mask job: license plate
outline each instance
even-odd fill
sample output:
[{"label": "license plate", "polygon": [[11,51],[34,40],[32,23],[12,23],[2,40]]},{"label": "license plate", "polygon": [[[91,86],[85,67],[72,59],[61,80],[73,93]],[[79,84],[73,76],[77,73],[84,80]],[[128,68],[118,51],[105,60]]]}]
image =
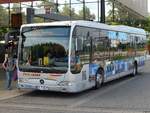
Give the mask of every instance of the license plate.
[{"label": "license plate", "polygon": [[48,90],[48,87],[46,86],[38,86],[38,89],[41,90]]}]

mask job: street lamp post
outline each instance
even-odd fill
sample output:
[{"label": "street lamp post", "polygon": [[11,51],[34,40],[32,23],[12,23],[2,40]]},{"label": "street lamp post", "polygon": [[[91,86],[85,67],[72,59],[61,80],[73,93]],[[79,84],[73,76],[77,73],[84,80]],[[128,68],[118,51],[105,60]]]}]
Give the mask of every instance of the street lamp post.
[{"label": "street lamp post", "polygon": [[105,23],[105,0],[101,0],[101,23]]},{"label": "street lamp post", "polygon": [[114,4],[115,0],[113,0],[112,5],[112,17],[113,23],[115,20],[115,2]]},{"label": "street lamp post", "polygon": [[11,24],[10,13],[11,13],[10,10],[10,3],[8,3],[8,9],[9,21],[9,30],[11,26]]},{"label": "street lamp post", "polygon": [[83,0],[83,20],[86,20],[85,9],[85,0]]},{"label": "street lamp post", "polygon": [[58,13],[59,12],[58,7],[58,0],[56,0],[56,12]]},{"label": "street lamp post", "polygon": [[99,17],[100,5],[100,1],[98,0],[97,1],[98,13],[97,12],[98,16],[98,23],[99,21]]},{"label": "street lamp post", "polygon": [[72,15],[71,6],[71,0],[69,0],[69,5],[70,3],[69,8],[70,6],[70,13],[69,11],[70,15],[70,21],[72,19]]}]

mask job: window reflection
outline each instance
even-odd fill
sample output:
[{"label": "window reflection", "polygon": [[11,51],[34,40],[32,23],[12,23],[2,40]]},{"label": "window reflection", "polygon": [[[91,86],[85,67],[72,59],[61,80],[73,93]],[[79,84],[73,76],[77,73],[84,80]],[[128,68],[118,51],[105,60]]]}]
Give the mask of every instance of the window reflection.
[{"label": "window reflection", "polygon": [[[68,67],[68,52],[69,38],[69,34],[70,28],[68,27],[44,27],[36,28],[36,27],[29,30],[23,30],[22,35],[22,46],[21,51],[19,57],[19,64],[20,69],[29,71],[31,70],[49,72],[55,72],[57,73],[62,72],[66,72]],[[41,68],[44,67],[46,68]]]},{"label": "window reflection", "polygon": [[[84,64],[91,63],[95,62],[95,63],[99,64],[103,67],[105,65],[105,61],[109,61],[108,60],[112,61],[125,59],[132,58],[136,56],[141,56],[145,54],[145,37],[141,36],[143,35],[138,35],[122,32],[117,31],[101,30],[103,29],[84,27],[78,27],[80,26],[76,27],[73,33],[72,46],[72,51],[71,58],[74,59],[71,67],[72,73],[76,73],[80,72]],[[81,59],[79,60],[76,59]],[[76,62],[79,61],[78,63]],[[75,67],[77,66],[78,68]]]}]

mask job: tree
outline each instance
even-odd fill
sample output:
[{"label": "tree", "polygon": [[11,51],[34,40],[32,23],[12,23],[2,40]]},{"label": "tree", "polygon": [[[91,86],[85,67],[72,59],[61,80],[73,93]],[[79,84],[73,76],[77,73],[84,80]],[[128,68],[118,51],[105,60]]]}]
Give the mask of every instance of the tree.
[{"label": "tree", "polygon": [[132,17],[133,16],[129,16],[129,13],[125,10],[127,9],[125,9],[116,2],[114,1],[116,0],[108,0],[107,5],[112,8],[108,11],[108,16],[106,17],[108,22],[111,23],[112,22],[116,22],[121,24],[125,24],[126,25],[131,23],[128,23],[132,21],[130,21]]},{"label": "tree", "polygon": [[2,6],[0,4],[0,38],[2,38],[8,30],[8,21],[9,23],[8,13],[6,9]]},{"label": "tree", "polygon": [[[85,6],[85,20],[94,20],[95,19],[95,15],[93,13],[92,15],[89,8]],[[80,10],[79,10],[78,14],[78,18],[81,19],[83,19],[83,15],[84,11],[83,13],[83,8]]]},{"label": "tree", "polygon": [[8,17],[8,13],[6,9],[4,9],[4,7],[0,5],[0,15],[1,13],[0,20],[0,24],[1,28],[3,26],[7,27],[5,26],[8,26],[9,18]]},{"label": "tree", "polygon": [[8,31],[8,28],[4,27],[0,27],[0,41],[3,36],[4,38],[5,33],[9,32]]},{"label": "tree", "polygon": [[[70,9],[69,4],[68,6],[65,0],[65,4],[64,7],[63,7],[61,12],[59,13],[66,16],[71,16],[72,20],[73,19],[77,19],[78,17],[79,16],[75,13],[75,9],[73,8]],[[70,14],[71,12],[71,15]]]},{"label": "tree", "polygon": [[110,22],[114,22],[117,17],[118,19],[118,15],[117,10],[118,10],[116,5],[113,1],[115,0],[108,0],[107,5],[113,9],[110,9],[108,12],[107,21]]},{"label": "tree", "polygon": [[[80,9],[78,13],[75,13],[75,9],[73,8],[70,9],[69,4],[68,6],[65,0],[65,4],[64,7],[63,7],[61,12],[59,13],[66,16],[70,16],[70,12],[71,14],[72,19],[83,19],[83,7],[81,10]],[[90,9],[87,7],[85,7],[85,12],[86,20],[94,20],[95,19],[95,15],[93,14],[91,14]]]},{"label": "tree", "polygon": [[109,24],[114,24],[115,21],[115,24],[121,24],[130,26],[144,28],[144,27],[147,22],[143,19],[138,19],[138,17],[134,16],[132,12],[132,14],[127,11],[126,8],[125,8],[121,6],[116,2],[114,1],[116,0],[108,0],[107,4],[110,8],[111,7],[113,8],[109,10],[108,13],[107,20]]},{"label": "tree", "polygon": [[144,23],[144,27],[143,27],[146,31],[150,32],[150,16],[147,18],[146,18],[145,22],[142,23]]},{"label": "tree", "polygon": [[4,7],[0,5],[0,15],[1,13],[0,20],[0,39],[3,35],[4,37],[4,34],[8,31],[8,27],[7,29],[8,25],[8,21],[9,21],[8,17],[8,13],[6,9],[4,9]]}]

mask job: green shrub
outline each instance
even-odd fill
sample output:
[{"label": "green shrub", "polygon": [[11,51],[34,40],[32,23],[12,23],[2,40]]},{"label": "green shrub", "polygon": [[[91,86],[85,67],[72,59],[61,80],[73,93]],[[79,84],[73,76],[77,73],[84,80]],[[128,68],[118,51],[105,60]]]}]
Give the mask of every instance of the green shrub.
[{"label": "green shrub", "polygon": [[117,55],[116,54],[113,58],[113,60],[118,60],[125,59],[127,57],[120,54]]}]

